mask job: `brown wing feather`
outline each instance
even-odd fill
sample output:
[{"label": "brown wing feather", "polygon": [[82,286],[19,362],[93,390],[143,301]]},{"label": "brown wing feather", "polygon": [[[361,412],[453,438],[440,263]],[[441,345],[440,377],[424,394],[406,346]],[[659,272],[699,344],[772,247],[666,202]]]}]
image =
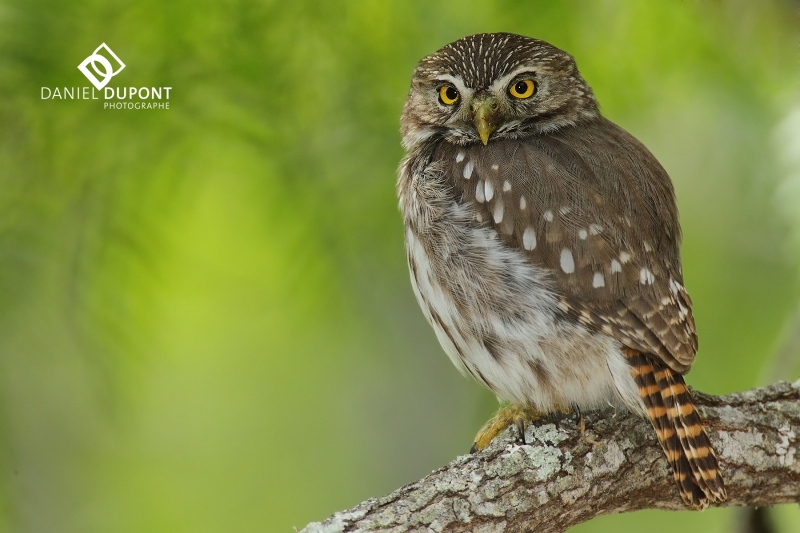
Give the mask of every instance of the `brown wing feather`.
[{"label": "brown wing feather", "polygon": [[488,146],[477,145],[461,147],[441,142],[434,157],[457,164],[446,164],[453,187],[465,200],[476,203],[483,223],[494,227],[508,245],[518,248],[533,263],[551,271],[563,310],[591,329],[608,333],[629,347],[658,356],[672,369],[683,374],[691,365],[698,347],[690,300],[682,285],[679,250],[680,234],[672,185],[664,169],[642,144],[612,122],[602,119],[547,135],[518,140],[491,141]]}]

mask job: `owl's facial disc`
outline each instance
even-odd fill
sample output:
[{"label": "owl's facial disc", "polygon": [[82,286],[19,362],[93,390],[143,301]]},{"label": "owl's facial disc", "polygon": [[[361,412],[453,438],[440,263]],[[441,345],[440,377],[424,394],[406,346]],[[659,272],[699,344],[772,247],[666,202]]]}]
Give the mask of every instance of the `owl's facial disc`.
[{"label": "owl's facial disc", "polygon": [[472,35],[449,44],[421,61],[415,70],[401,121],[404,146],[409,149],[429,140],[441,138],[462,146],[506,139],[521,139],[552,132],[584,121],[597,119],[599,112],[592,90],[580,75],[571,55],[545,42],[522,36],[502,33]]},{"label": "owl's facial disc", "polygon": [[496,99],[490,95],[484,98],[475,98],[472,103],[472,112],[475,127],[484,145],[487,145],[490,136],[497,128],[499,122],[498,103]]}]

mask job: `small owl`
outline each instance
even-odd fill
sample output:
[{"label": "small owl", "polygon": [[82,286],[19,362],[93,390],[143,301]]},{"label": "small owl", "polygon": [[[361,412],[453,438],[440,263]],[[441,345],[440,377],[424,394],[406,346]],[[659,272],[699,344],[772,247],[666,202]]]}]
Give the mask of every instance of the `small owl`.
[{"label": "small owl", "polygon": [[597,100],[569,54],[543,41],[510,33],[465,36],[422,60],[415,70],[401,120],[402,141],[407,153],[399,168],[398,193],[413,291],[451,362],[511,404],[491,421],[475,441],[481,449],[503,426],[524,414],[597,408],[611,402],[648,418],[653,425],[685,503],[701,509],[727,497],[717,460],[683,379],[698,351],[690,298],[683,286],[679,248],[681,236],[672,184],[665,170],[641,143],[599,113]]}]

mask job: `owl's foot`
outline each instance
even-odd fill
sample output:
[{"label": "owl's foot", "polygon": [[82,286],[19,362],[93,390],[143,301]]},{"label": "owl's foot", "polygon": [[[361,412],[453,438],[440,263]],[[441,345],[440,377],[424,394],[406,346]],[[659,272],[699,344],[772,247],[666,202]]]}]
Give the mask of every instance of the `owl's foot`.
[{"label": "owl's foot", "polygon": [[511,403],[505,406],[498,411],[485,423],[476,436],[473,444],[470,453],[474,453],[485,448],[497,434],[512,424],[516,426],[518,434],[518,441],[525,445],[525,426],[527,421],[534,421],[545,416],[545,414],[523,405]]}]

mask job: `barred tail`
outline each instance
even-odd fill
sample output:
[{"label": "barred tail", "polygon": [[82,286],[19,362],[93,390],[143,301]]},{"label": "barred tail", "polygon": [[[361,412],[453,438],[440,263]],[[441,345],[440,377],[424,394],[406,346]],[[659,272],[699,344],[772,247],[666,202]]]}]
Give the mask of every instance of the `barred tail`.
[{"label": "barred tail", "polygon": [[656,432],[659,441],[670,464],[682,498],[688,504],[702,510],[711,502],[719,502],[726,499],[726,493],[715,453],[696,410],[689,392],[681,375],[675,372],[666,365],[635,350],[625,349],[625,354],[648,416]]}]

